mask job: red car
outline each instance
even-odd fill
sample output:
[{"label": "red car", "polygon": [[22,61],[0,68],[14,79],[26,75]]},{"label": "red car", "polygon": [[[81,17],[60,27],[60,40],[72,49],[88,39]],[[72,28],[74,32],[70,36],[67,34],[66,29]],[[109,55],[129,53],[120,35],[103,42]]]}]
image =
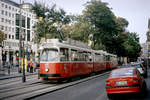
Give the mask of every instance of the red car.
[{"label": "red car", "polygon": [[109,98],[111,98],[113,94],[121,94],[132,93],[136,93],[145,91],[147,86],[145,81],[143,77],[140,75],[139,71],[135,68],[129,67],[131,68],[122,68],[116,69],[111,72],[109,77],[106,81],[106,91]]}]

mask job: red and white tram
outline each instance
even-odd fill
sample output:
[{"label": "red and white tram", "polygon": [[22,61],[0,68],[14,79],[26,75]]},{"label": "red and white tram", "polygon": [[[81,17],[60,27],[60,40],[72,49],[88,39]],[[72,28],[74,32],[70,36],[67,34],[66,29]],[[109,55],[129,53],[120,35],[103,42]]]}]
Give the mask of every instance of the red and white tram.
[{"label": "red and white tram", "polygon": [[88,44],[83,44],[83,43],[72,40],[70,40],[67,42],[59,42],[59,40],[57,39],[50,39],[46,41],[48,42],[43,43],[42,46],[40,61],[40,78],[45,79],[55,79],[57,80],[66,79],[74,76],[83,75],[89,74],[93,72],[98,72],[103,70],[110,69],[117,66],[117,56],[115,55],[110,54],[101,50],[98,51],[90,49],[87,45]]}]

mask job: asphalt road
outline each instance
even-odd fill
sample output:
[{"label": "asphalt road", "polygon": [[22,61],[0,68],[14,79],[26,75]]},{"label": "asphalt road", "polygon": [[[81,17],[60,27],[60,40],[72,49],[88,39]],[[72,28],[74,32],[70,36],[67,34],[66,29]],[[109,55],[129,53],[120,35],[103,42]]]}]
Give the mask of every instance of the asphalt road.
[{"label": "asphalt road", "polygon": [[[85,82],[69,87],[63,89],[47,94],[41,96],[33,99],[34,100],[108,100],[105,89],[105,81],[108,76],[108,74]],[[143,96],[140,96],[140,94],[121,95],[122,96],[118,95],[116,96],[115,100],[150,100],[150,68],[148,71],[148,78],[146,78],[147,85],[148,91],[147,90],[147,95]]]}]

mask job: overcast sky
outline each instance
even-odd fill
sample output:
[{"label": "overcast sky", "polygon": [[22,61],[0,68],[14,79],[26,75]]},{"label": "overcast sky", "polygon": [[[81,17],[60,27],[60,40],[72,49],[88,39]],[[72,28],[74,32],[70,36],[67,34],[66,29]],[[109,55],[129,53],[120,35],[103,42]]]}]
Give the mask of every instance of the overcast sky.
[{"label": "overcast sky", "polygon": [[[109,3],[109,7],[113,8],[112,9],[112,10],[116,16],[125,18],[126,19],[129,21],[129,25],[127,29],[131,32],[137,32],[139,35],[140,39],[140,43],[144,43],[145,42],[147,38],[146,37],[146,33],[148,29],[148,18],[150,18],[150,0],[100,0]],[[82,14],[82,10],[84,9],[84,5],[88,0],[39,0],[45,2],[49,5],[56,4],[56,5],[58,8],[62,8],[69,14]],[[34,0],[25,0],[23,1],[33,3]],[[13,0],[18,2],[20,0]]]}]

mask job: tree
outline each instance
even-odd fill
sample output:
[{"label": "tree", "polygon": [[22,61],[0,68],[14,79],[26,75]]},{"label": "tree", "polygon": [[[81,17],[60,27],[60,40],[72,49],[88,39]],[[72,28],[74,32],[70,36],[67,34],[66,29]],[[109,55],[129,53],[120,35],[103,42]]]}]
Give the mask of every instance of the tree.
[{"label": "tree", "polygon": [[117,29],[117,30],[121,32],[125,32],[125,30],[128,26],[129,23],[125,18],[119,17],[117,19],[116,17]]},{"label": "tree", "polygon": [[38,18],[41,17],[45,18],[46,17],[45,12],[48,12],[49,11],[48,7],[46,7],[44,3],[39,2],[35,1],[32,7],[32,9]]},{"label": "tree", "polygon": [[0,30],[0,43],[2,46],[2,42],[5,38],[5,35],[3,31]]},{"label": "tree", "polygon": [[112,37],[115,37],[118,33],[116,29],[117,25],[116,21],[115,20],[116,17],[115,16],[109,7],[107,6],[108,4],[104,2],[102,2],[99,0],[90,0],[92,1],[88,2],[87,1],[86,8],[83,12],[83,15],[88,22],[94,27],[96,28],[94,29],[98,31],[93,34],[93,43],[94,41],[93,45],[95,49],[95,46],[99,44],[103,44],[106,48],[107,51],[110,52],[115,52],[111,50],[113,49],[109,47],[113,44],[113,42],[114,38]]},{"label": "tree", "polygon": [[56,10],[56,5],[54,5],[51,7],[47,7],[43,4],[41,4],[37,2],[35,2],[32,9],[34,9],[32,10],[36,13],[37,17],[41,17],[42,20],[40,22],[36,23],[35,28],[35,39],[33,39],[37,41],[35,42],[40,42],[41,38],[47,38],[45,39],[57,37],[58,38],[63,38],[62,31],[62,26],[69,23],[70,22],[70,18],[68,14],[67,16],[65,12],[63,9],[60,9]]},{"label": "tree", "polygon": [[126,31],[126,27],[127,27],[129,23],[128,22],[125,18],[119,17],[117,19],[117,16],[115,20],[117,24],[117,25],[116,29],[118,33],[114,38],[113,44],[116,45],[114,47],[115,51],[114,49],[115,53],[115,55],[116,53],[118,57],[122,57],[120,56],[125,57],[127,53],[124,45],[124,42],[126,42],[128,38],[128,35]]},{"label": "tree", "polygon": [[125,48],[127,53],[127,57],[128,57],[130,61],[135,61],[138,59],[136,58],[140,56],[141,47],[139,43],[139,35],[138,37],[137,33],[131,33],[133,32],[129,33],[131,32],[128,33],[128,38],[126,42],[125,41],[124,46],[127,48]]},{"label": "tree", "polygon": [[[89,23],[90,22],[88,22],[82,18],[84,17],[82,16],[76,16],[75,20],[73,21],[76,21],[71,23],[73,24],[69,25],[68,25],[63,28],[64,34],[65,32],[66,37],[72,38],[72,39],[84,42],[88,42],[89,39],[90,41],[90,36],[94,31],[92,27]],[[68,35],[70,36],[67,36]]]}]

